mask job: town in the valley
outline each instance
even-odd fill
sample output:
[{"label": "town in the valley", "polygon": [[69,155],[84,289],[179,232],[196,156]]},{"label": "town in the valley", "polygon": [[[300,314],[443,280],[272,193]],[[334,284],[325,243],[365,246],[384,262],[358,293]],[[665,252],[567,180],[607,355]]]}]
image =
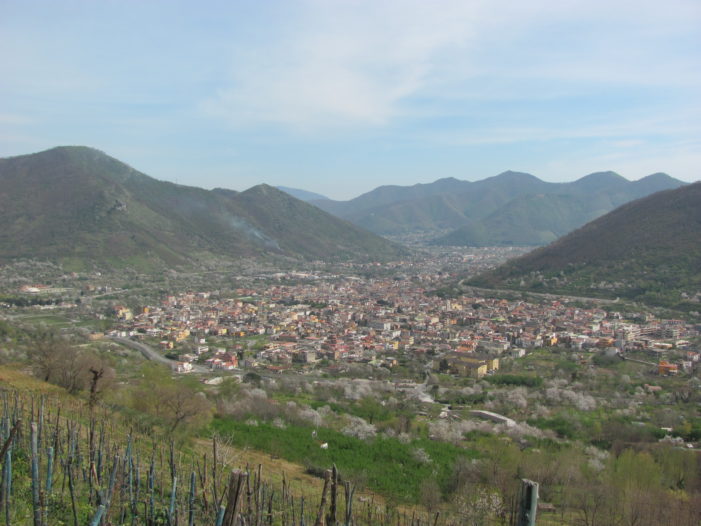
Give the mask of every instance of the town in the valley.
[{"label": "town in the valley", "polygon": [[[554,348],[571,351],[572,358],[583,364],[600,355],[641,363],[660,375],[691,374],[699,359],[699,323],[655,316],[648,308],[625,306],[614,301],[518,295],[492,298],[472,289],[447,297],[435,291],[459,269],[467,268],[476,273],[520,252],[503,249],[476,249],[465,252],[446,252],[408,262],[387,264],[339,265],[333,269],[296,270],[250,269],[244,274],[229,275],[226,287],[207,288],[207,280],[199,279],[196,288],[187,288],[187,279],[181,279],[179,291],[166,291],[146,299],[126,300],[130,291],[109,285],[107,278],[98,273],[54,276],[54,284],[63,282],[62,288],[15,278],[15,290],[30,298],[66,294],[66,281],[80,288],[78,300],[39,301],[34,310],[74,312],[73,316],[99,318],[108,322],[107,330],[91,330],[90,340],[113,337],[141,342],[170,361],[175,371],[183,373],[213,371],[242,376],[247,371],[337,372],[352,364],[365,364],[385,372],[392,371],[396,379],[422,381],[428,371],[478,378],[496,372],[505,359],[519,359],[535,349]],[[5,304],[5,312],[12,312],[16,305]]]},{"label": "town in the valley", "polygon": [[[700,334],[695,326],[679,320],[662,320],[641,312],[635,321],[624,319],[620,312],[574,306],[569,301],[556,300],[533,303],[521,300],[494,299],[464,295],[456,298],[445,299],[426,293],[430,280],[401,278],[371,279],[325,277],[302,273],[275,275],[281,281],[258,289],[245,287],[234,289],[235,297],[222,297],[218,291],[194,291],[165,296],[160,303],[144,306],[137,312],[118,304],[113,311],[119,322],[106,335],[135,338],[156,342],[163,352],[177,358],[176,370],[187,373],[195,363],[217,370],[262,369],[277,373],[287,370],[337,369],[348,363],[363,363],[392,370],[402,361],[434,362],[437,370],[479,378],[499,368],[499,357],[521,357],[534,348],[561,346],[581,352],[584,360],[589,353],[603,351],[613,356],[644,355],[651,362],[657,363],[660,374],[675,374],[681,371],[690,372],[700,357],[690,340]],[[295,280],[293,285],[282,284],[287,278]]]},{"label": "town in the valley", "polygon": [[[26,262],[0,268],[2,288],[0,356],[25,355],[24,369],[41,371],[41,353],[53,349],[45,334],[59,334],[76,349],[75,357],[97,356],[114,371],[118,384],[105,400],[111,407],[145,410],[150,418],[168,418],[167,408],[179,403],[194,407],[188,419],[200,415],[203,420],[181,428],[220,433],[242,451],[259,450],[274,460],[280,457],[300,462],[311,475],[353,448],[354,460],[337,460],[358,484],[381,489],[426,508],[497,517],[510,506],[517,478],[524,474],[541,484],[539,511],[566,519],[591,512],[592,501],[584,499],[571,506],[568,495],[589,494],[586,478],[571,482],[571,464],[615,487],[608,474],[623,467],[615,453],[635,445],[663,455],[695,455],[701,448],[701,428],[699,424],[701,326],[696,312],[674,312],[613,299],[580,298],[467,287],[464,279],[522,253],[523,249],[438,249],[394,263],[349,263],[266,264],[162,273],[71,271],[43,262]],[[503,488],[489,490],[494,506],[461,500],[475,485],[502,479]],[[386,445],[403,458],[401,474],[387,478],[391,459],[381,455],[370,465],[366,456]],[[604,501],[612,517],[619,509],[617,497]],[[36,340],[12,334],[12,329],[37,332]],[[696,506],[681,499],[680,513],[692,513]],[[651,462],[646,453],[629,453],[639,462]],[[31,350],[25,341],[38,342],[39,351]],[[292,450],[297,446],[306,448],[300,457]],[[145,425],[137,417],[129,425]]]}]

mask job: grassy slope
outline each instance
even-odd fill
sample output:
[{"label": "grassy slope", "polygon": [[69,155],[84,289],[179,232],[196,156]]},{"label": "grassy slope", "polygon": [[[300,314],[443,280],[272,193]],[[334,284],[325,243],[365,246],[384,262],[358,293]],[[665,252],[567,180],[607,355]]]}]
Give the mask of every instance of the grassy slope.
[{"label": "grassy slope", "polygon": [[[262,465],[266,479],[278,484],[284,476],[294,492],[312,495],[316,498],[321,492],[323,485],[323,480],[307,473],[303,465],[278,458],[273,458],[269,453],[247,447],[238,447],[225,443],[219,443],[221,457],[226,459],[231,468],[243,469],[247,466],[253,466]],[[10,390],[14,389],[22,392],[48,395],[55,399],[75,403],[77,398],[68,395],[64,389],[37,379],[30,375],[19,366],[13,364],[9,365],[0,365],[0,385],[4,389]],[[195,441],[194,450],[197,455],[211,452],[212,444],[210,440],[202,438]],[[121,434],[128,436],[128,430],[122,430]],[[115,423],[119,419],[110,419]]]},{"label": "grassy slope", "polygon": [[[308,502],[315,503],[321,494],[324,485],[322,477],[307,472],[308,463],[305,458],[295,460],[271,454],[269,444],[276,441],[279,437],[272,435],[261,441],[251,440],[251,435],[244,438],[231,434],[231,424],[220,421],[213,427],[219,432],[218,457],[222,463],[220,469],[225,479],[230,469],[262,468],[263,479],[277,489],[285,481],[288,489],[293,495],[306,497]],[[54,404],[62,405],[62,414],[70,420],[77,416],[74,412],[80,412],[81,402],[61,388],[36,379],[16,365],[0,365],[0,386],[6,390],[47,396],[47,414],[51,414]],[[109,418],[112,438],[119,436],[123,442],[120,446],[125,448],[127,437],[132,434],[135,446],[145,445],[145,449],[141,452],[142,460],[150,457],[151,439],[120,426],[120,419],[116,414]],[[177,453],[189,458],[201,459],[205,455],[211,456],[212,443],[209,439],[197,438],[189,449]],[[361,485],[356,493],[356,500],[371,502],[383,507],[386,500],[383,495]],[[29,519],[29,496],[25,505],[20,511],[15,504],[14,519]],[[17,499],[27,491],[27,482],[18,471],[15,482],[20,488]],[[321,468],[330,468],[336,458],[335,454],[321,460],[312,454],[313,459],[326,463],[317,465]],[[81,516],[92,514],[91,507],[87,506],[80,495],[78,501]],[[410,507],[400,505],[398,509],[405,512],[421,508],[410,502]],[[52,499],[52,506],[59,508],[67,503]],[[162,492],[168,498],[168,488]],[[337,466],[346,465],[342,460]],[[307,429],[302,431],[307,436]],[[314,450],[319,448],[314,444]],[[68,513],[68,507],[63,512]]]},{"label": "grassy slope", "polygon": [[5,388],[11,388],[19,390],[40,393],[58,395],[65,395],[65,391],[61,388],[36,379],[28,374],[18,366],[14,365],[0,365],[0,384]]},{"label": "grassy slope", "polygon": [[[408,444],[401,443],[398,439],[377,437],[367,442],[327,428],[319,428],[317,440],[310,435],[315,428],[303,426],[288,426],[282,429],[266,423],[252,425],[227,419],[216,419],[212,428],[224,436],[229,436],[237,447],[251,447],[272,453],[293,462],[301,463],[314,470],[320,470],[329,465],[336,464],[340,470],[353,478],[366,480],[368,487],[382,494],[393,495],[407,502],[415,502],[419,499],[422,481],[429,479],[435,472],[439,483],[444,486],[448,484],[452,468],[458,457],[474,458],[475,452],[447,444],[426,439],[415,440]],[[423,449],[432,460],[427,463],[416,459],[414,452],[419,448]],[[328,449],[320,449],[319,442],[329,444]]]}]

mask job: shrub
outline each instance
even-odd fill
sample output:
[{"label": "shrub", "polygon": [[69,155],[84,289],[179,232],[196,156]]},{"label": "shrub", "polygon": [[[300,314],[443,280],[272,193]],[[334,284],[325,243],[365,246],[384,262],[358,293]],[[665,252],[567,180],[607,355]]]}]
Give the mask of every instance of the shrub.
[{"label": "shrub", "polygon": [[522,386],[536,388],[541,386],[543,382],[542,378],[524,374],[500,374],[486,377],[485,378],[488,382],[497,385]]}]

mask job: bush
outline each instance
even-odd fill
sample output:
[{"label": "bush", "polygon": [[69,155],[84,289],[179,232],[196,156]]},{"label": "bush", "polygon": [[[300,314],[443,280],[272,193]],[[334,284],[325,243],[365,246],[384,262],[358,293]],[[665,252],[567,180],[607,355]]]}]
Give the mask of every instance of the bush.
[{"label": "bush", "polygon": [[528,424],[536,427],[542,429],[552,430],[561,438],[573,439],[577,435],[578,427],[572,420],[568,419],[561,415],[548,419],[545,418],[533,419],[528,420]]},{"label": "bush", "polygon": [[486,377],[485,378],[488,382],[497,385],[522,386],[536,388],[541,386],[543,382],[542,378],[525,374],[500,374]]},{"label": "bush", "polygon": [[599,353],[592,358],[592,362],[596,365],[602,367],[611,367],[617,365],[621,363],[621,359],[617,356],[609,356],[603,353]]}]

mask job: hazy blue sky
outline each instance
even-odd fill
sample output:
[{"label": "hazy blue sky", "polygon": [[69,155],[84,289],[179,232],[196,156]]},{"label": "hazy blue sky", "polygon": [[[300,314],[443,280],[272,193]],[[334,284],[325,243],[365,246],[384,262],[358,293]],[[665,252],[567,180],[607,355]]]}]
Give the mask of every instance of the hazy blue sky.
[{"label": "hazy blue sky", "polygon": [[510,169],[530,172],[545,180],[567,181],[598,170],[614,170],[632,180],[660,170],[687,181],[701,179],[701,1],[697,0],[532,0],[204,1],[0,0],[0,156],[18,155],[66,144],[94,146],[154,177],[208,188],[219,186],[240,190],[261,182],[298,187],[346,199],[383,184],[412,184],[449,176],[473,181]]}]

